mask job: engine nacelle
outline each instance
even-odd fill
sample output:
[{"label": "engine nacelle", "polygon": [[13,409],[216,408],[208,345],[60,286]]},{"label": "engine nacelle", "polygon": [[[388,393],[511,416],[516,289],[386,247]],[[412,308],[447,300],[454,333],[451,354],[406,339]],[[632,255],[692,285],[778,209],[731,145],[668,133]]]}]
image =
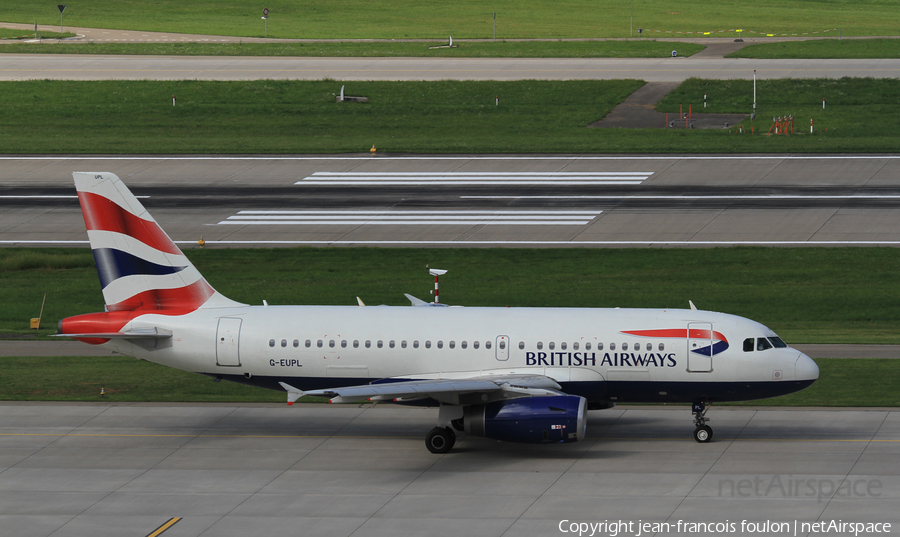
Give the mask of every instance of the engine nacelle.
[{"label": "engine nacelle", "polygon": [[474,436],[480,436],[497,440],[522,443],[562,443],[575,442],[585,437],[587,400],[583,397],[571,395],[525,397],[479,405],[471,405],[464,408],[463,424],[465,432]]}]

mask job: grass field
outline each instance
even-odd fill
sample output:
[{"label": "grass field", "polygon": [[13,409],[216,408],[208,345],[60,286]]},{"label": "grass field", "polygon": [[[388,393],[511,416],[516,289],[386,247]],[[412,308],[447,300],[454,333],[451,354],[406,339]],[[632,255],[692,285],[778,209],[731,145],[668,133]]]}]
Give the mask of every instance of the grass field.
[{"label": "grass field", "polygon": [[29,54],[33,53],[56,54],[119,54],[142,55],[243,56],[362,57],[493,57],[523,57],[544,58],[548,57],[607,58],[668,57],[675,48],[680,56],[690,56],[705,48],[700,44],[663,42],[647,39],[639,41],[535,41],[455,42],[458,46],[451,48],[429,48],[448,42],[381,42],[303,43],[132,43],[127,44],[105,43],[62,43],[37,46],[30,44],[13,44],[0,47],[0,53]]},{"label": "grass field", "polygon": [[[407,305],[403,292],[427,298],[431,283],[424,266],[429,264],[451,270],[442,280],[442,297],[447,303],[470,306],[532,306],[685,308],[691,299],[700,308],[750,317],[771,327],[790,343],[900,343],[900,248],[767,248],[669,249],[381,249],[353,248],[325,249],[299,248],[295,249],[190,250],[186,252],[214,287],[234,300],[255,304],[336,304],[354,305],[358,295],[368,304]],[[57,319],[104,309],[91,255],[87,249],[0,249],[0,304],[0,333],[29,333],[27,320],[38,315],[43,294],[48,293],[42,335],[54,332]]]},{"label": "grass field", "polygon": [[[0,357],[0,370],[4,371],[4,382],[0,383],[0,400],[17,401],[197,402],[254,402],[283,403],[286,399],[284,393],[227,382],[215,382],[210,378],[127,357]],[[895,380],[900,369],[900,360],[882,359],[817,359],[821,378],[810,387],[794,394],[766,400],[729,404],[786,406],[899,406],[900,402]],[[324,398],[306,397],[300,402],[325,402]],[[101,387],[105,392],[105,398],[100,396]]]},{"label": "grass field", "polygon": [[768,59],[791,58],[826,59],[837,58],[845,59],[894,58],[900,57],[900,39],[855,39],[839,40],[819,40],[784,42],[757,44],[748,45],[740,50],[726,56],[737,58],[755,58]]},{"label": "grass field", "polygon": [[[19,30],[0,28],[0,39],[20,39],[18,38],[29,39],[34,38],[35,33],[33,31],[23,30]],[[53,39],[73,37],[77,34],[70,32],[39,32],[38,37]],[[4,47],[0,47],[0,51],[2,51]]]},{"label": "grass field", "polygon": [[[645,37],[653,37],[657,32],[692,32],[698,35],[708,32],[715,36],[795,34],[841,27],[844,35],[895,35],[900,22],[900,11],[893,0],[833,0],[826,2],[811,0],[762,0],[752,3],[730,0],[711,3],[701,0],[685,0],[675,5],[658,0],[636,0],[628,4],[611,0],[561,0],[553,2],[498,0],[488,4],[475,0],[461,0],[457,2],[419,2],[412,0],[394,0],[376,3],[359,0],[311,0],[299,3],[288,0],[272,0],[265,3],[269,10],[268,36],[283,38],[432,38],[450,35],[460,38],[487,38],[493,36],[495,11],[497,38],[540,37],[627,37],[631,35],[631,9],[634,14],[634,35],[643,27]],[[156,2],[108,0],[70,0],[62,21],[68,26],[263,37],[262,4],[245,0],[161,0]],[[60,24],[57,5],[1,0],[0,9],[6,22]],[[744,28],[744,33],[718,32]]]},{"label": "grass field", "polygon": [[[745,123],[743,136],[720,130],[629,129],[587,129],[642,84],[638,81],[394,82],[347,82],[347,93],[369,96],[369,103],[334,103],[341,81],[283,81],[221,82],[181,81],[33,81],[0,83],[0,105],[4,111],[4,129],[0,130],[0,153],[14,154],[57,153],[333,153],[366,151],[374,144],[380,151],[394,153],[598,153],[643,152],[649,153],[786,152],[894,152],[900,144],[900,79],[762,80],[758,85],[758,121]],[[752,105],[752,81],[689,80],[662,102],[659,111],[677,112],[681,106],[701,111],[704,91],[709,95],[709,112],[749,113]],[[793,114],[799,132],[807,132],[810,117],[816,120],[816,135],[750,136],[750,130],[766,133],[773,117]],[[827,110],[821,110],[821,98],[829,100]],[[171,95],[177,95],[177,106],[172,106]]]}]

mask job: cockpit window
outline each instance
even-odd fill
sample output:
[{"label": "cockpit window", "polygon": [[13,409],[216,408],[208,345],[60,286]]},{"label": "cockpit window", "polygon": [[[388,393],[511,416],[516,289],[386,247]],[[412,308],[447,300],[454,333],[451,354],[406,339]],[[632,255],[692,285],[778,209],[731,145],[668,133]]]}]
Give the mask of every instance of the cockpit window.
[{"label": "cockpit window", "polygon": [[768,339],[772,344],[775,348],[786,348],[787,346],[780,337],[774,336],[776,337],[769,337]]},{"label": "cockpit window", "polygon": [[752,352],[754,349],[755,343],[755,339],[753,338],[748,338],[744,340],[743,345],[743,351],[746,352]]},{"label": "cockpit window", "polygon": [[767,338],[761,337],[757,339],[757,351],[763,351],[772,348],[773,346]]}]

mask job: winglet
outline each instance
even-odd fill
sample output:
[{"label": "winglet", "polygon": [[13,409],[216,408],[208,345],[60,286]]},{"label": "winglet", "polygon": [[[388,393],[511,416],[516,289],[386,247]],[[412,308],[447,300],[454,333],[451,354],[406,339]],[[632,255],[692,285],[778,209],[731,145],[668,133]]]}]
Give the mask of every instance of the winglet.
[{"label": "winglet", "polygon": [[696,311],[697,309],[697,308],[691,300],[689,300],[690,309]]},{"label": "winglet", "polygon": [[411,302],[411,306],[426,306],[429,304],[428,303],[411,295],[407,293],[404,293],[404,296]]},{"label": "winglet", "polygon": [[287,393],[287,403],[290,407],[296,400],[305,395],[303,391],[296,388],[283,382],[278,383],[284,388]]},{"label": "winglet", "polygon": [[358,305],[361,307],[365,307],[366,306],[364,302],[362,301],[360,297],[357,296]]}]

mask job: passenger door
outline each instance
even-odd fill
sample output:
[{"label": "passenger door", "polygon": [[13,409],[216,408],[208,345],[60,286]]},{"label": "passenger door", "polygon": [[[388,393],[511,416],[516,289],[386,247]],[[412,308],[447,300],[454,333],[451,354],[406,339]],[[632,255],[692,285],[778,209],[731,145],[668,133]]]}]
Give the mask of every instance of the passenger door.
[{"label": "passenger door", "polygon": [[240,342],[240,331],[242,320],[239,318],[220,318],[218,323],[216,341],[216,355],[217,365],[222,366],[240,366],[239,344]]},{"label": "passenger door", "polygon": [[688,372],[708,372],[712,371],[713,332],[711,323],[689,323],[688,328]]}]

